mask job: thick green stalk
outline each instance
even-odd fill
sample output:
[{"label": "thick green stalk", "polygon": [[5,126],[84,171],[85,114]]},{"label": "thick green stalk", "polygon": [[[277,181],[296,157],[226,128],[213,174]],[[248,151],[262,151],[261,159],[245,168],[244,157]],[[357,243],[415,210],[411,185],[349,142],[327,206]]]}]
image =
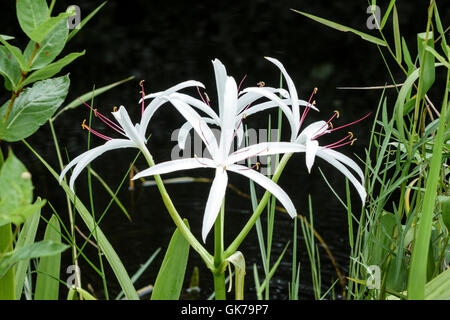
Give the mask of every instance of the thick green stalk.
[{"label": "thick green stalk", "polygon": [[[433,148],[430,168],[426,183],[426,188],[416,237],[412,252],[408,283],[408,299],[423,300],[425,291],[425,285],[427,278],[427,260],[430,240],[433,215],[437,193],[437,188],[440,174],[444,132],[446,123],[445,123],[448,100],[448,87],[446,87],[440,116],[439,125]],[[450,70],[447,71],[447,85],[450,80]]]},{"label": "thick green stalk", "polygon": [[214,230],[215,243],[214,244],[214,265],[215,269],[213,270],[215,297],[216,300],[226,300],[225,285],[225,276],[223,268],[222,268],[224,260],[224,203],[223,203],[218,216],[215,223]]},{"label": "thick green stalk", "polygon": [[[154,175],[154,179],[168,212],[175,224],[194,250],[198,252],[206,264],[209,269],[214,270],[214,265],[213,258],[208,252],[200,243],[191,232],[183,221],[175,207],[168,193],[160,176],[158,175]],[[153,158],[147,149],[141,150],[150,167],[155,165]]]},{"label": "thick green stalk", "polygon": [[[266,206],[270,198],[271,194],[269,191],[266,191],[263,196],[257,207],[248,221],[241,231],[235,239],[224,252],[225,259],[232,255],[238,248],[252,228],[255,223]],[[292,153],[285,153],[281,159],[276,169],[272,178],[272,181],[277,182],[282,172],[288,161],[292,155]]]}]

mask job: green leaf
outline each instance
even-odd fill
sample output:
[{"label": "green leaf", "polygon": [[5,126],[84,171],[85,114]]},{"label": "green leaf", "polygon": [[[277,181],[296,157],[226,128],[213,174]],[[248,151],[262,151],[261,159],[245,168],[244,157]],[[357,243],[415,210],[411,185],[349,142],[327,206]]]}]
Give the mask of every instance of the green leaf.
[{"label": "green leaf", "polygon": [[404,57],[404,60],[407,65],[408,69],[408,77],[415,69],[415,67],[410,55],[405,39],[402,36],[402,49]]},{"label": "green leaf", "polygon": [[76,28],[72,30],[68,36],[67,41],[67,42],[71,40],[84,26],[103,6],[108,2],[106,1],[105,1],[101,4],[94,10],[85,18],[84,18]]},{"label": "green leaf", "polygon": [[0,34],[0,38],[4,39],[5,40],[11,40],[15,38],[12,36],[4,35]]},{"label": "green leaf", "polygon": [[16,5],[17,17],[20,25],[23,31],[31,38],[31,35],[36,28],[48,18],[48,8],[46,0],[17,0]]},{"label": "green leaf", "polygon": [[347,32],[351,32],[359,36],[363,39],[378,45],[385,46],[386,46],[385,42],[381,39],[362,32],[346,26],[330,21],[313,15],[292,9],[291,10],[295,12],[303,15],[311,19],[323,24],[340,31]]},{"label": "green leaf", "polygon": [[[246,268],[245,259],[243,255],[240,251],[236,251],[235,253],[226,259],[229,263],[233,264],[235,268],[235,299],[238,300],[243,300],[244,298],[244,280],[246,272]],[[231,270],[230,272],[230,287],[231,289],[231,285],[232,281],[231,282],[232,277]]]},{"label": "green leaf", "polygon": [[11,224],[7,224],[0,227],[0,251],[3,255],[0,255],[0,300],[14,300],[14,285],[15,281],[14,276],[14,270],[10,268],[5,269],[2,273],[1,268],[2,263],[5,259],[3,253],[9,254],[13,249],[13,237],[12,233]]},{"label": "green leaf", "polygon": [[[15,248],[18,249],[34,243],[37,230],[40,218],[41,212],[39,208],[33,215],[26,220],[20,232]],[[15,299],[20,300],[23,290],[26,274],[27,270],[29,266],[29,260],[23,260],[17,263],[15,274]]]},{"label": "green leaf", "polygon": [[10,150],[9,156],[0,170],[0,225],[4,225],[9,223],[13,223],[18,226],[45,204],[45,201],[37,200],[33,205],[31,204],[33,197],[33,187],[31,179],[31,175],[19,159],[18,160]]},{"label": "green leaf", "polygon": [[427,283],[425,287],[425,300],[450,300],[450,269],[447,269],[436,277]]},{"label": "green leaf", "polygon": [[69,289],[69,294],[68,292],[67,300],[78,300],[78,296],[75,294],[77,293],[81,296],[82,300],[98,300],[88,292],[85,290],[81,288],[76,288],[74,287]]},{"label": "green leaf", "polygon": [[[42,40],[38,49],[36,51],[36,42],[32,41],[29,42],[24,52],[25,60],[30,61],[31,59],[30,70],[34,70],[42,68],[50,63],[60,54],[64,47],[66,42],[69,30],[68,27],[67,22],[68,21],[64,20],[59,22],[48,34],[46,38]],[[35,53],[33,57],[34,51]]]},{"label": "green leaf", "polygon": [[[34,300],[58,300],[59,292],[59,283],[61,258],[61,254],[60,252],[53,255],[40,258],[37,274],[35,293]],[[61,235],[59,222],[56,216],[53,214],[47,225],[44,237],[44,241],[52,241],[56,243],[61,243]]]},{"label": "green leaf", "polygon": [[[47,121],[64,101],[68,92],[70,80],[68,75],[60,77],[37,82],[30,88],[24,89],[20,95],[15,101],[12,108],[6,123],[0,123],[0,136],[3,140],[11,142],[20,140],[29,136],[38,130],[40,126],[47,122]],[[3,119],[9,104],[8,100],[0,109],[0,115]]]},{"label": "green leaf", "polygon": [[63,20],[66,22],[68,17],[69,17],[73,14],[70,13],[64,12],[57,15],[59,16],[53,17],[48,19],[42,23],[36,28],[33,31],[29,36],[32,41],[39,43],[44,39],[45,39],[48,34]]},{"label": "green leaf", "polygon": [[441,203],[442,209],[442,218],[445,225],[448,231],[450,232],[450,196],[443,196],[439,197],[439,202]]},{"label": "green leaf", "polygon": [[42,68],[31,73],[21,85],[23,87],[31,83],[41,80],[50,78],[56,74],[61,71],[61,69],[72,62],[79,57],[85,55],[85,51],[78,53],[71,53],[67,55],[63,58]]},{"label": "green leaf", "polygon": [[81,105],[83,103],[79,100],[85,101],[89,101],[95,97],[115,87],[132,79],[134,79],[134,76],[132,76],[127,78],[105,86],[86,93],[75,99],[59,111],[52,119],[53,122],[60,114],[61,114],[66,111],[77,107]]},{"label": "green leaf", "polygon": [[[177,228],[174,233],[171,239],[163,261],[157,276],[151,298],[151,300],[175,300],[179,299],[185,275],[189,252],[190,245]],[[189,227],[187,220],[184,220],[185,224]]]},{"label": "green leaf", "polygon": [[0,73],[5,79],[5,88],[10,91],[12,90],[16,91],[16,86],[20,79],[21,75],[20,66],[16,59],[6,47],[0,45]]},{"label": "green leaf", "polygon": [[384,27],[386,22],[395,3],[395,0],[391,0],[387,9],[383,17],[381,22],[380,29],[381,31]]},{"label": "green leaf", "polygon": [[426,48],[427,47],[434,49],[434,43],[433,32],[428,32],[428,36],[426,32],[425,32],[417,34],[417,42],[419,57],[420,67],[423,68],[423,75],[421,79],[423,81],[422,88],[424,90],[420,90],[419,99],[422,99],[433,84],[435,80],[435,60],[434,56],[427,51]]},{"label": "green leaf", "polygon": [[393,32],[394,36],[395,52],[396,58],[398,63],[401,64],[402,60],[402,51],[401,40],[399,24],[398,15],[397,10],[395,5],[394,4],[393,15]]},{"label": "green leaf", "polygon": [[25,260],[42,257],[51,256],[62,252],[68,248],[69,246],[61,243],[57,243],[49,240],[42,240],[15,250],[12,252],[5,254],[0,261],[0,277],[6,273],[13,266],[20,261]]},{"label": "green leaf", "polygon": [[25,58],[20,49],[16,47],[11,45],[5,40],[1,37],[0,38],[0,42],[7,48],[9,52],[13,55],[20,66],[21,70],[24,72],[28,72],[29,68],[25,60]]}]

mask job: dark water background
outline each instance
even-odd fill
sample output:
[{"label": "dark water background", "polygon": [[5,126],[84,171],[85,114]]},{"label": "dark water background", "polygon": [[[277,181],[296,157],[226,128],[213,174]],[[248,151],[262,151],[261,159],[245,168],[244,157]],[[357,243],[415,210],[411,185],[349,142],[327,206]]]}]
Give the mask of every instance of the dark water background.
[{"label": "dark water background", "polygon": [[[336,108],[341,111],[340,123],[350,122],[376,110],[381,91],[337,90],[338,86],[364,86],[381,85],[390,80],[376,46],[365,42],[355,35],[330,29],[289,10],[293,8],[333,20],[374,35],[375,31],[366,29],[368,1],[110,1],[88,25],[66,46],[65,53],[86,49],[88,53],[64,70],[71,73],[71,86],[67,102],[90,90],[133,75],[135,79],[97,98],[94,104],[105,113],[117,105],[125,105],[133,119],[139,119],[139,80],[144,79],[147,93],[158,91],[185,80],[194,79],[203,82],[215,106],[215,82],[211,60],[218,57],[225,65],[229,74],[239,80],[247,74],[245,86],[252,86],[261,80],[272,87],[279,84],[279,70],[262,57],[269,56],[278,58],[284,65],[296,84],[300,97],[307,99],[315,86],[319,88],[317,99],[321,114],[311,113],[308,121],[328,119]],[[158,247],[163,249],[151,266],[136,283],[137,289],[154,282],[174,227],[155,187],[142,187],[138,184],[133,193],[124,186],[118,196],[132,215],[132,222],[128,221],[117,206],[113,205],[100,225],[131,275]],[[346,273],[349,261],[348,228],[345,210],[335,198],[320,175],[319,166],[342,197],[345,191],[345,177],[318,158],[311,174],[307,173],[303,155],[295,155],[290,161],[279,182],[291,197],[300,214],[308,214],[308,193],[312,198],[315,226],[329,247],[342,271]],[[188,219],[194,234],[200,237],[202,216],[210,185],[203,183],[166,186],[179,212]],[[35,194],[47,199],[63,218],[67,216],[64,193],[36,158],[19,142],[11,147],[33,174]],[[168,160],[175,142],[169,140],[173,131],[183,123],[181,116],[168,106],[159,110],[151,123],[149,148],[157,162]],[[81,107],[66,113],[55,122],[60,145],[73,158],[87,149],[87,135],[79,124],[90,115],[86,108]],[[427,1],[397,1],[401,32],[415,56],[416,34],[425,30]],[[113,151],[106,154],[94,162],[92,166],[114,190],[119,184],[136,152]],[[229,191],[226,201],[225,241],[228,245],[251,214],[250,202]],[[246,280],[246,298],[255,299],[252,266],[257,262],[261,279],[263,274],[256,233],[253,229],[240,249],[245,254],[248,270]],[[271,299],[286,299],[291,275],[292,251],[290,247],[271,283]],[[274,262],[292,236],[294,222],[281,212],[276,218],[272,255]],[[2,1],[2,33],[16,36],[15,45],[25,47],[25,36],[21,33],[15,17],[14,1]],[[298,256],[301,264],[300,299],[313,298],[310,267],[299,224]],[[49,127],[45,125],[29,141],[56,169],[58,165]],[[191,251],[186,278],[187,285],[194,266],[200,267],[200,297],[205,299],[212,291],[212,277],[195,251]],[[353,153],[363,158],[373,118],[352,128],[358,140],[355,146],[339,150],[357,160]],[[81,262],[82,286],[91,285],[97,296],[103,297],[103,287],[100,279],[87,264]],[[336,273],[324,250],[320,248],[323,290],[327,289],[336,278]],[[71,4],[78,4],[84,17],[102,1],[80,0],[76,1],[57,1],[54,13],[64,10]],[[109,198],[100,185],[94,182],[95,210],[97,217],[109,202]],[[87,176],[85,171],[77,180],[78,193],[88,207]],[[247,120],[249,127],[264,127],[268,120],[267,113]],[[118,293],[119,288],[110,269],[106,267],[111,298]],[[248,194],[248,181],[230,174],[230,182]],[[189,176],[212,177],[213,170],[187,171]],[[445,1],[440,1],[442,22],[448,21],[449,9],[444,10]],[[354,213],[358,214],[360,201],[352,188]],[[97,265],[96,250],[88,245],[86,251]],[[71,258],[67,251],[62,267],[62,278]],[[140,170],[146,167],[143,157],[135,163]],[[384,30],[390,40],[392,27],[390,21]],[[383,13],[389,1],[378,1]],[[47,205],[43,210],[44,216],[49,217],[51,210]],[[95,126],[99,131],[108,132],[98,121]],[[82,220],[77,218],[78,227],[86,233]],[[101,144],[101,140],[93,137],[93,146]],[[211,236],[206,246],[210,249],[213,242]],[[164,177],[183,176],[183,172]],[[2,94],[2,102],[8,97]],[[391,105],[393,96],[389,94]]]}]

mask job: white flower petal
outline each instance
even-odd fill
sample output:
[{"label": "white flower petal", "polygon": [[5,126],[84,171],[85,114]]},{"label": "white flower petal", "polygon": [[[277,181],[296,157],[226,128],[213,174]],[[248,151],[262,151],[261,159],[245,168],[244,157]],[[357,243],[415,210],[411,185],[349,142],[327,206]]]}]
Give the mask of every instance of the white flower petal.
[{"label": "white flower petal", "polygon": [[210,153],[213,157],[218,155],[218,147],[216,139],[212,131],[206,123],[193,108],[184,102],[175,98],[169,98],[170,101],[174,106],[184,117],[191,124],[194,129],[204,142]]},{"label": "white flower petal", "polygon": [[298,96],[297,91],[293,82],[291,78],[284,67],[281,62],[274,58],[266,57],[265,58],[276,65],[280,70],[282,72],[287,84],[292,101],[293,111],[293,115],[297,122],[301,121],[300,120],[299,106],[297,102],[298,100]]},{"label": "white flower petal", "polygon": [[220,60],[216,59],[212,61],[215,75],[217,91],[218,102],[219,110],[219,115],[222,115],[223,111],[224,99],[225,88],[227,79],[227,74],[225,66],[222,64]]},{"label": "white flower petal", "polygon": [[367,195],[363,185],[359,182],[347,168],[333,157],[333,156],[326,152],[322,152],[326,149],[319,149],[317,152],[317,156],[321,157],[332,165],[337,169],[343,173],[350,181],[353,184],[360,196],[363,204],[364,206],[365,199]]},{"label": "white flower petal", "polygon": [[[189,80],[180,83],[174,86],[173,86],[166,90],[154,93],[144,96],[144,100],[145,99],[155,98],[162,95],[169,95],[173,93],[188,87],[199,87],[203,88],[205,87],[201,82],[193,80]],[[140,99],[139,103],[141,103],[143,99]]]},{"label": "white flower petal", "polygon": [[306,143],[306,149],[305,154],[306,164],[309,174],[311,171],[311,169],[314,163],[314,161],[319,145],[318,141],[314,140],[307,140]]},{"label": "white flower petal", "polygon": [[115,112],[111,112],[117,121],[124,131],[127,137],[133,141],[140,147],[144,147],[145,143],[145,139],[132,123],[127,111],[123,106],[120,106],[119,110]]},{"label": "white flower petal", "polygon": [[321,120],[310,124],[304,129],[303,129],[296,140],[297,142],[302,144],[306,144],[307,141],[313,139],[314,137],[327,131],[328,127],[327,123],[325,121]]},{"label": "white flower petal", "polygon": [[215,163],[211,159],[205,158],[185,158],[181,159],[178,159],[170,161],[163,162],[155,165],[140,172],[133,177],[133,180],[139,179],[143,177],[150,176],[157,174],[159,175],[176,171],[192,169],[210,167],[216,167]]},{"label": "white flower petal", "polygon": [[247,167],[235,164],[233,165],[227,166],[227,170],[235,172],[245,176],[251,179],[258,184],[264,188],[277,198],[287,211],[289,215],[293,218],[297,217],[297,212],[294,205],[289,197],[283,189],[270,179],[258,172]]},{"label": "white flower petal", "polygon": [[228,165],[253,157],[258,156],[262,156],[286,153],[301,152],[305,152],[306,150],[305,146],[299,144],[287,142],[265,142],[246,147],[238,150],[229,155],[223,164]]},{"label": "white flower petal", "polygon": [[133,141],[124,139],[113,139],[108,141],[102,145],[87,151],[73,159],[64,169],[61,173],[59,177],[59,182],[61,182],[63,178],[70,168],[76,165],[76,166],[71,176],[69,185],[71,190],[73,191],[74,182],[83,169],[92,161],[96,158],[101,155],[105,152],[115,149],[124,148],[129,148],[133,147],[138,148],[138,147]]},{"label": "white flower petal", "polygon": [[236,127],[236,123],[237,91],[237,85],[233,77],[227,77],[224,93],[223,102],[223,108],[222,112],[220,116],[221,123],[220,124],[221,130],[220,141],[219,145],[220,153],[218,160],[220,162],[224,161],[229,154],[231,145]]},{"label": "white flower petal", "polygon": [[[186,140],[189,135],[190,130],[193,129],[193,128],[190,122],[186,122],[180,127],[178,135],[178,145],[180,149],[184,150],[185,146]],[[214,121],[213,119],[207,118],[204,117],[205,122],[213,124],[218,125],[218,122]]]},{"label": "white flower petal", "polygon": [[214,119],[218,124],[219,120],[219,117],[210,106],[206,104],[202,101],[198,99],[192,97],[186,94],[180,93],[173,93],[172,96],[202,111],[207,114],[210,118]]},{"label": "white flower petal", "polygon": [[335,158],[339,161],[345,164],[354,170],[360,177],[363,183],[364,183],[364,174],[360,167],[357,164],[357,163],[350,158],[341,153],[336,151],[332,149],[323,149],[321,152],[326,153]]},{"label": "white flower petal", "polygon": [[216,168],[216,174],[212,184],[206,205],[205,211],[203,219],[202,232],[202,236],[203,242],[206,242],[206,238],[209,232],[213,226],[219,213],[225,194],[228,181],[228,176],[225,169],[221,167]]},{"label": "white flower petal", "polygon": [[[263,103],[262,103],[251,106],[242,113],[245,113],[247,117],[248,116],[261,111],[271,108],[279,107],[278,103],[274,101],[268,101]],[[314,111],[319,111],[316,107],[311,105],[306,101],[302,100],[298,100],[298,104],[302,106],[305,106],[310,105],[311,109],[316,110]],[[282,99],[283,102],[287,105],[291,105],[291,99]]]},{"label": "white flower petal", "polygon": [[[258,93],[254,92],[246,92],[242,91],[240,92],[240,96],[238,99],[237,105],[237,109],[239,113],[243,111],[247,106],[255,101],[264,97],[264,96]],[[289,93],[284,89],[280,88],[264,87],[264,89],[274,94],[278,94],[282,95],[283,98],[289,98]]]}]

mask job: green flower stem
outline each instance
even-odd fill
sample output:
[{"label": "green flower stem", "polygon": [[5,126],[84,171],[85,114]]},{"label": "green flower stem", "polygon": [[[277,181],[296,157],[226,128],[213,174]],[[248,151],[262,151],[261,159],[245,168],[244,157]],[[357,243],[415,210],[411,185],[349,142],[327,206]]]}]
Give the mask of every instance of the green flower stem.
[{"label": "green flower stem", "polygon": [[[256,222],[269,201],[271,194],[270,192],[266,191],[263,197],[254,211],[252,215],[236,238],[235,239],[224,252],[224,258],[226,259],[236,252],[236,251]],[[281,159],[278,166],[277,166],[272,178],[272,181],[277,182],[288,161],[292,155],[292,153],[285,153]]]},{"label": "green flower stem", "polygon": [[[154,179],[156,183],[164,203],[172,219],[177,227],[185,238],[189,243],[194,250],[197,251],[204,261],[209,269],[215,270],[213,258],[208,252],[195,237],[191,232],[183,221],[176,209],[165,187],[160,175],[154,175]],[[142,151],[150,167],[155,165],[153,158],[150,153],[145,147]]]},{"label": "green flower stem", "polygon": [[214,230],[214,235],[215,239],[214,246],[214,270],[212,271],[214,279],[214,283],[215,297],[216,300],[226,300],[225,285],[225,278],[223,265],[224,259],[224,202],[223,202],[218,216],[215,223]]}]

